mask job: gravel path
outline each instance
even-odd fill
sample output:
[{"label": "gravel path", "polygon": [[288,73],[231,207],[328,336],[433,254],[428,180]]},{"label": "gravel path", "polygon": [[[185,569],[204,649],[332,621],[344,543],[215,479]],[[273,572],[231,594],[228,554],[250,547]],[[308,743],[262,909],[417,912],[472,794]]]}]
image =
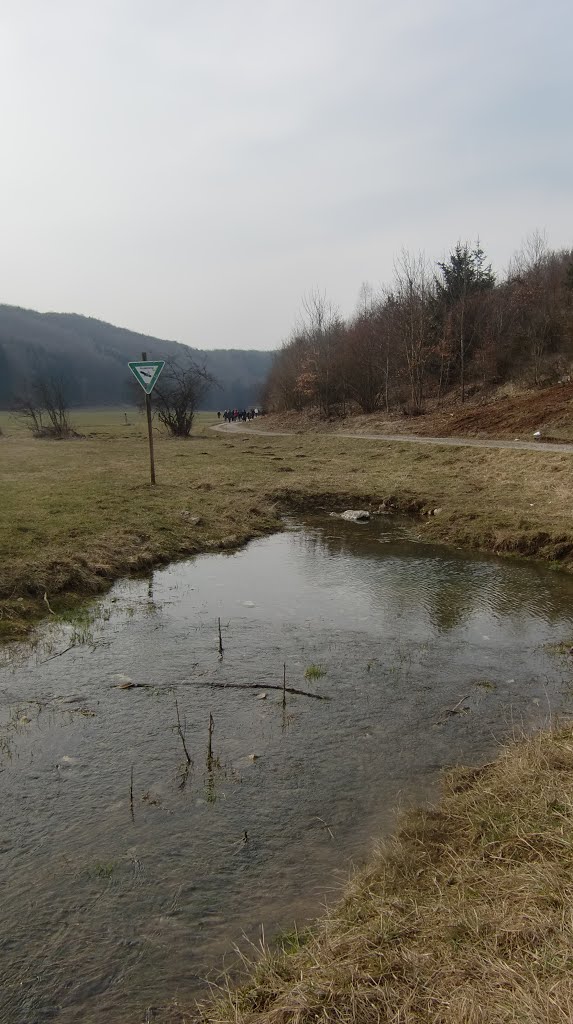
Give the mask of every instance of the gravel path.
[{"label": "gravel path", "polygon": [[[504,440],[474,438],[444,437],[431,437],[409,434],[387,434],[340,432],[332,432],[332,437],[393,442],[438,445],[457,447],[471,447],[497,449],[509,449],[573,453],[573,444],[536,441]],[[237,423],[223,423],[215,425],[212,429],[227,433],[233,433],[254,434],[264,436],[296,436],[294,431],[263,430]]]}]

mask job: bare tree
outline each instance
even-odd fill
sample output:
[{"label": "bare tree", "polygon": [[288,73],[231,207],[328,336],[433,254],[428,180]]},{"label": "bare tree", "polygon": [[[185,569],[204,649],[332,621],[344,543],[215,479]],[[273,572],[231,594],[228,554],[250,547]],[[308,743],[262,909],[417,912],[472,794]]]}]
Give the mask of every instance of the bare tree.
[{"label": "bare tree", "polygon": [[358,313],[346,329],[344,337],[344,364],[346,368],[346,378],[348,393],[364,413],[371,413],[382,407],[389,412],[389,391],[391,368],[390,362],[391,346],[391,319],[387,302],[383,298],[375,299],[373,293],[366,292],[362,286]]},{"label": "bare tree", "polygon": [[17,397],[13,405],[13,412],[24,421],[34,436],[59,440],[78,435],[70,423],[68,404],[65,385],[61,378],[51,376],[47,374],[38,374],[29,385],[24,393]]},{"label": "bare tree", "polygon": [[166,361],[166,365],[152,393],[152,405],[159,420],[174,437],[186,437],[190,435],[195,414],[198,410],[201,402],[210,388],[219,385],[215,377],[190,357],[182,360],[173,358]]},{"label": "bare tree", "polygon": [[520,333],[528,353],[534,383],[539,385],[547,353],[560,329],[560,292],[562,285],[562,255],[549,251],[545,234],[536,230],[527,236],[520,251],[515,254],[510,265],[514,298],[520,312]]},{"label": "bare tree", "polygon": [[307,364],[304,368],[307,380],[313,382],[314,396],[323,415],[329,417],[335,405],[344,401],[345,393],[343,372],[340,360],[340,342],[343,329],[343,324],[338,311],[322,292],[315,289],[303,297],[300,330],[307,342]]},{"label": "bare tree", "polygon": [[434,351],[431,317],[431,301],[433,297],[433,283],[425,257],[421,254],[413,255],[404,250],[395,262],[395,291],[388,301],[388,305],[391,312],[394,331],[399,350],[403,354],[410,388],[412,411],[417,414],[423,411],[428,365]]}]

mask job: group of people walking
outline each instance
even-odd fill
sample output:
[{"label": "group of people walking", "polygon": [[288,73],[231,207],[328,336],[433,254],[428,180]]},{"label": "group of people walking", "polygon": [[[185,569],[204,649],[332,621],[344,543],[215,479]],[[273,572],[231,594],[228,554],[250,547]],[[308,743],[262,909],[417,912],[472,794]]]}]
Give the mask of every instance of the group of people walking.
[{"label": "group of people walking", "polygon": [[245,422],[253,419],[263,412],[258,408],[241,409],[224,410],[222,415],[219,410],[217,414],[219,420],[223,414],[224,421],[229,422],[241,421]]}]

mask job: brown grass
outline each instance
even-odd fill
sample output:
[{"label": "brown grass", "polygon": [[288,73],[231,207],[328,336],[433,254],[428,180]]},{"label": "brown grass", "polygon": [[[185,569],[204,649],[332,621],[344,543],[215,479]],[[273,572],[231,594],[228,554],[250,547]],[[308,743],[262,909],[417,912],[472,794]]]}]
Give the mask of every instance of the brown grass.
[{"label": "brown grass", "polygon": [[345,1024],[510,1024],[569,1024],[573,1018],[573,730],[569,726],[557,732],[541,734],[508,747],[494,763],[477,769],[453,771],[445,779],[445,794],[438,808],[406,814],[395,839],[382,848],[368,868],[351,882],[342,902],[325,916],[300,943],[290,941],[290,951],[266,951],[247,982],[193,1013],[180,1013],[179,1020],[211,1024],[310,1024],[321,1020]]},{"label": "brown grass", "polygon": [[[60,442],[34,439],[4,415],[0,443],[0,636],[8,639],[22,636],[38,616],[46,614],[45,591],[55,612],[107,587],[114,579],[195,552],[235,546],[252,537],[280,528],[280,513],[287,510],[334,509],[364,505],[375,511],[384,500],[391,511],[411,514],[414,538],[523,554],[572,565],[573,533],[571,522],[573,456],[567,454],[432,447],[344,438],[328,434],[305,433],[292,437],[227,435],[210,430],[214,416],[201,416],[194,439],[177,441],[156,430],[157,488],[148,484],[145,421],[130,410],[128,427],[121,410],[102,410],[74,416],[74,426],[85,436]],[[422,514],[440,508],[436,517]]]}]

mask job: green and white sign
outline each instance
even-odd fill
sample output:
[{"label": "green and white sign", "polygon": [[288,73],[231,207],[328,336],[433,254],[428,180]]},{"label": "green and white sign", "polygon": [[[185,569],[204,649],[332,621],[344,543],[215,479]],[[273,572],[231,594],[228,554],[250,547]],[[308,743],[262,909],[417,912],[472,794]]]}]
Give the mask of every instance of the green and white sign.
[{"label": "green and white sign", "polygon": [[144,361],[129,362],[128,366],[143,389],[147,395],[150,395],[165,365],[165,361],[154,361],[146,360]]}]

